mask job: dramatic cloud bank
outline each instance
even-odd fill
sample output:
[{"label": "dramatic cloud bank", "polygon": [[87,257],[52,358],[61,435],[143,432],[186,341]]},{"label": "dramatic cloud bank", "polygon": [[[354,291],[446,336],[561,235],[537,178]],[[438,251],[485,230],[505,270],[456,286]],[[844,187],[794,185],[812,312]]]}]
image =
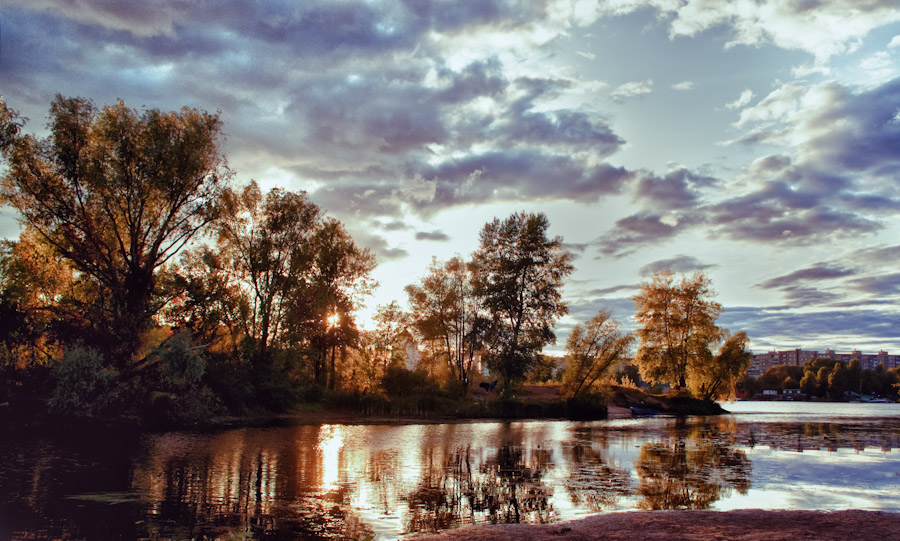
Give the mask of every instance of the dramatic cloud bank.
[{"label": "dramatic cloud bank", "polygon": [[[241,179],[308,192],[314,201],[347,224],[357,241],[377,252],[382,286],[372,305],[405,298],[401,289],[424,272],[429,260],[471,252],[484,221],[518,210],[547,212],[554,229],[578,255],[578,270],[566,292],[573,308],[561,331],[607,307],[627,321],[637,283],[659,268],[711,274],[732,329],[747,329],[755,349],[821,344],[900,349],[900,183],[900,8],[894,0],[785,2],[777,0],[680,1],[638,0],[532,2],[527,0],[240,2],[10,0],[1,7],[0,60],[4,100],[31,119],[29,129],[39,133],[54,94],[89,96],[101,105],[121,98],[131,107],[198,107],[221,112],[228,135],[225,152]],[[13,237],[18,230],[11,212],[0,210],[0,234]]]}]

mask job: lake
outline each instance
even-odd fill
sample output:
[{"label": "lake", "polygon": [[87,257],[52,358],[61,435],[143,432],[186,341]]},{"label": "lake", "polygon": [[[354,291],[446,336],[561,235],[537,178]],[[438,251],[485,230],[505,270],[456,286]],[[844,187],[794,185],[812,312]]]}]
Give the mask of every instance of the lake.
[{"label": "lake", "polygon": [[480,523],[517,522],[541,523],[580,518],[590,514],[645,509],[860,509],[900,511],[900,404],[853,404],[762,402],[724,403],[731,416],[680,419],[660,417],[585,422],[543,421],[394,425],[306,425],[124,435],[99,432],[53,436],[15,435],[0,441],[0,539],[37,537],[107,539],[232,537],[281,539],[323,537],[388,539]]}]

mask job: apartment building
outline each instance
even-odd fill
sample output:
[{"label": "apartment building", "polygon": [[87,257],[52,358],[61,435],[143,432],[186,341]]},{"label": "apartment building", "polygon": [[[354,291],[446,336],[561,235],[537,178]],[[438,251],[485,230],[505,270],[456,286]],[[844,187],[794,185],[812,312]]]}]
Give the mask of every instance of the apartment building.
[{"label": "apartment building", "polygon": [[852,359],[857,359],[862,369],[873,369],[880,365],[887,369],[894,368],[900,366],[900,355],[892,355],[882,349],[877,354],[865,354],[858,350],[854,350],[849,353],[837,353],[831,349],[825,349],[820,352],[816,350],[793,349],[793,350],[774,351],[753,355],[753,360],[747,374],[756,376],[760,375],[773,366],[786,365],[803,366],[809,361],[816,358],[826,358],[843,361],[849,363]]}]

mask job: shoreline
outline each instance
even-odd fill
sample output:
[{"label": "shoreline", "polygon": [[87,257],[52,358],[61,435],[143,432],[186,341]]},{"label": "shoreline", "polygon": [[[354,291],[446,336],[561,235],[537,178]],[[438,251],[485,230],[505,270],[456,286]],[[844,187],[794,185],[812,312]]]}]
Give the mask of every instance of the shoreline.
[{"label": "shoreline", "polygon": [[483,525],[463,527],[438,533],[411,537],[417,541],[467,541],[473,539],[492,541],[541,541],[554,539],[629,541],[637,540],[666,541],[675,539],[689,541],[703,541],[711,539],[725,539],[739,541],[756,541],[814,539],[822,541],[836,541],[850,539],[884,539],[886,534],[900,533],[900,512],[850,510],[830,511],[745,509],[728,511],[697,510],[647,511],[627,511],[602,514],[572,521],[541,525],[523,524]]}]

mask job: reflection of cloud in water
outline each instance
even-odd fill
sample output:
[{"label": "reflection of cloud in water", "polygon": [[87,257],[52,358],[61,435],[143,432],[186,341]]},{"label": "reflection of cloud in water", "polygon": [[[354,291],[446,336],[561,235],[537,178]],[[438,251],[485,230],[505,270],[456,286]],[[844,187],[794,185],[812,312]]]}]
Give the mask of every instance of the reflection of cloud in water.
[{"label": "reflection of cloud in water", "polygon": [[900,510],[900,454],[896,451],[887,453],[872,449],[860,452],[847,449],[832,451],[811,450],[800,453],[793,451],[757,447],[747,451],[753,463],[752,489],[744,496],[736,496],[720,502],[714,507],[722,510],[754,507],[769,509],[839,509]]}]

